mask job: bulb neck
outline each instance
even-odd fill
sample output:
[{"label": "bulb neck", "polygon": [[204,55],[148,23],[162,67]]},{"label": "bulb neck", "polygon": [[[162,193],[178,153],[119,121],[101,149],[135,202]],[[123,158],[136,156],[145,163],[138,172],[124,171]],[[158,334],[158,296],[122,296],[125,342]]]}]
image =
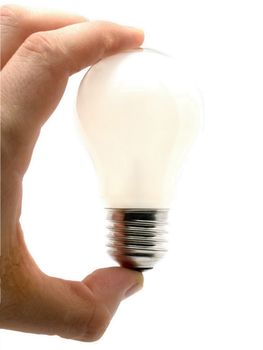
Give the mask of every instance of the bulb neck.
[{"label": "bulb neck", "polygon": [[121,266],[138,270],[152,269],[157,261],[161,259],[167,250],[165,236],[167,232],[165,228],[167,224],[168,210],[166,209],[140,209],[135,208],[113,209],[107,209],[107,218],[109,221],[109,242],[107,245],[109,248],[109,253]]}]

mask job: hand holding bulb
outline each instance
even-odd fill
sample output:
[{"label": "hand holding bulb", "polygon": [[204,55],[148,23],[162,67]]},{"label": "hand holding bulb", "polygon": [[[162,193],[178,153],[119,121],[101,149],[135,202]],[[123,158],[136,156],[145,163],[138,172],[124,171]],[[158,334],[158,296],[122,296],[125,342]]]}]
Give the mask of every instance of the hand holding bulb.
[{"label": "hand holding bulb", "polygon": [[1,285],[0,328],[34,333],[58,335],[67,338],[85,341],[92,341],[101,337],[122,299],[132,294],[142,287],[142,275],[137,272],[117,267],[97,270],[82,281],[71,281],[49,276],[40,270],[30,255],[24,242],[20,219],[22,199],[22,181],[31,159],[33,149],[43,125],[56,107],[63,93],[70,75],[96,62],[106,56],[122,50],[134,48],[142,44],[143,35],[141,31],[105,22],[88,22],[85,18],[67,14],[34,11],[15,6],[3,6],[1,10],[1,132],[1,242],[0,271]]}]

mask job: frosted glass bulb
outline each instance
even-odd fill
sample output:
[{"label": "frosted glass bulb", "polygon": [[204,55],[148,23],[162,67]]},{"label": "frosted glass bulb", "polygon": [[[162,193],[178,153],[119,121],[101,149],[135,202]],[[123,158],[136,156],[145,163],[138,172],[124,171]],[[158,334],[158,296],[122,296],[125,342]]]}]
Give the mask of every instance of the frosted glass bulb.
[{"label": "frosted glass bulb", "polygon": [[181,163],[196,135],[200,124],[201,110],[201,100],[199,95],[174,59],[151,49],[137,49],[116,54],[100,61],[89,69],[80,85],[77,98],[77,110],[83,129],[89,151],[94,163],[101,187],[101,193],[108,213],[110,236],[110,254],[123,266],[141,270],[151,268],[163,255],[166,250],[164,236],[168,210],[171,204],[177,177]]}]

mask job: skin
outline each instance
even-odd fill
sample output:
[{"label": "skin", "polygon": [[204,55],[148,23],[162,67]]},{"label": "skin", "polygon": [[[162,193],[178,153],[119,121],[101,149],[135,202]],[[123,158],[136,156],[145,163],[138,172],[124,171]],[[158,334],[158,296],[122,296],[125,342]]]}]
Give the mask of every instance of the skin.
[{"label": "skin", "polygon": [[121,301],[141,288],[143,283],[142,273],[119,267],[115,267],[96,270],[82,281],[72,281],[51,277],[41,271],[31,256],[26,247],[20,222],[23,177],[29,165],[33,149],[43,125],[57,106],[64,92],[68,80],[71,75],[107,56],[122,50],[140,46],[143,41],[143,31],[107,22],[91,21],[76,15],[35,11],[12,5],[2,6],[0,15],[1,23],[1,219],[1,258],[0,262],[1,284],[0,327],[19,331],[53,335],[84,341],[93,341],[99,339],[103,334]]}]

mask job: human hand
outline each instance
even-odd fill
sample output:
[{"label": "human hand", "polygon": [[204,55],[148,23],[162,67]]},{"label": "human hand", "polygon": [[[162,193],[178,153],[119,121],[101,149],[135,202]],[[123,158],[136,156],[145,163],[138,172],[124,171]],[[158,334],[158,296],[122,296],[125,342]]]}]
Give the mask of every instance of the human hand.
[{"label": "human hand", "polygon": [[103,57],[121,50],[134,48],[142,44],[144,35],[141,31],[107,22],[88,21],[83,17],[58,13],[45,13],[28,10],[17,6],[4,6],[1,10],[1,100],[2,104],[1,121],[2,127],[1,158],[1,217],[2,251],[0,268],[2,288],[2,298],[0,308],[0,327],[20,331],[45,334],[54,334],[67,338],[88,341],[97,340],[102,336],[121,300],[142,288],[143,278],[141,273],[118,267],[97,270],[80,282],[65,280],[48,276],[40,270],[27,250],[19,221],[21,210],[22,180],[29,164],[34,146],[42,126],[56,107],[63,94],[70,75],[94,63]]}]

